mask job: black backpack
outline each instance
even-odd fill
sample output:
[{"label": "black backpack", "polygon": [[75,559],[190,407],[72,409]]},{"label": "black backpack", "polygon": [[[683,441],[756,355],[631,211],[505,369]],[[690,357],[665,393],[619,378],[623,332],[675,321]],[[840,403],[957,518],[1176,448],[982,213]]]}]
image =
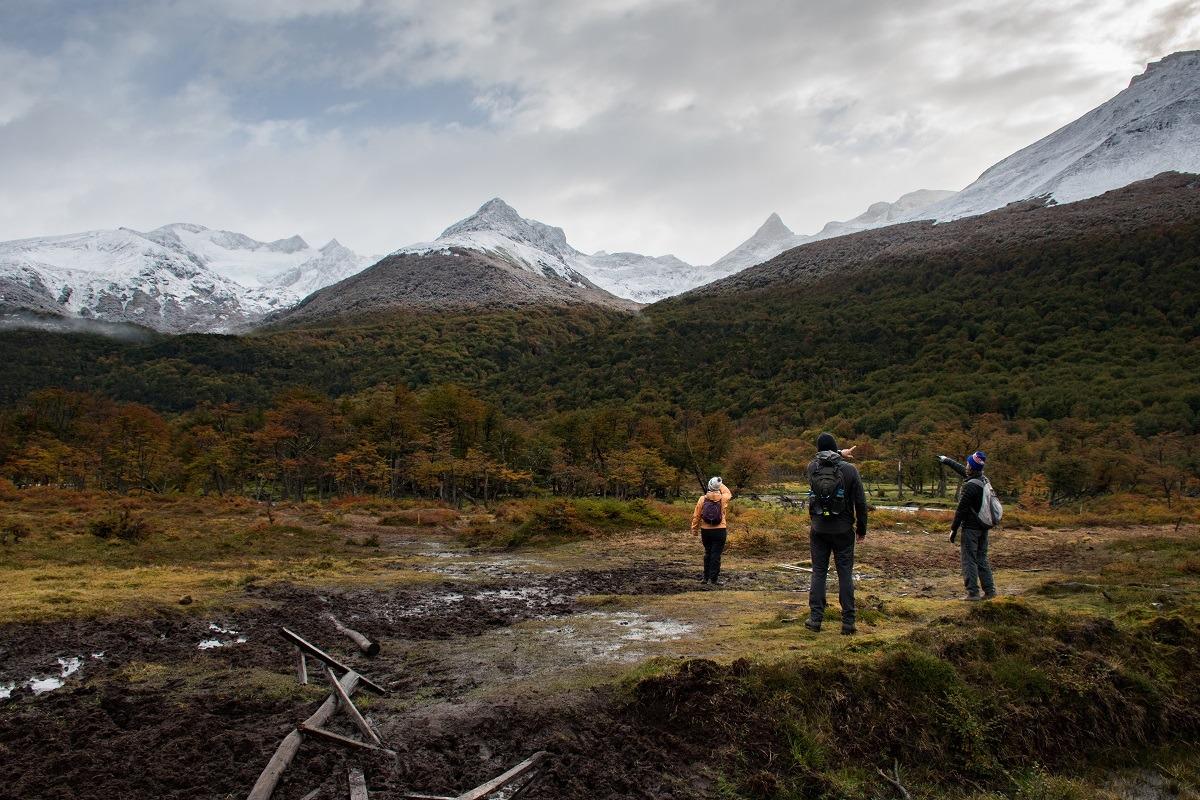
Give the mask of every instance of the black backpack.
[{"label": "black backpack", "polygon": [[845,478],[840,459],[818,456],[815,467],[810,474],[810,491],[809,500],[810,514],[814,516],[834,516],[846,512],[847,504]]},{"label": "black backpack", "polygon": [[721,502],[712,500],[706,497],[702,506],[701,513],[701,520],[705,523],[711,525],[716,525],[720,523],[722,518],[722,509]]}]

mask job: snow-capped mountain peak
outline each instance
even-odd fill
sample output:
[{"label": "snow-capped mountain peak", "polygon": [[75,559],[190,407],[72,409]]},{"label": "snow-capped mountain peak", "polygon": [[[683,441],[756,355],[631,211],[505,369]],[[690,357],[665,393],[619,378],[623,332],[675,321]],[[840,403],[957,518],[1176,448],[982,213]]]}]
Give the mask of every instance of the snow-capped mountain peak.
[{"label": "snow-capped mountain peak", "polygon": [[8,311],[30,310],[43,314],[96,319],[113,322],[131,322],[167,332],[230,330],[251,322],[269,311],[290,306],[311,292],[355,273],[372,263],[333,240],[320,250],[313,249],[299,235],[266,243],[242,234],[189,223],[174,223],[143,233],[127,228],[21,240],[0,243],[0,307]]},{"label": "snow-capped mountain peak", "polygon": [[794,235],[794,232],[783,222],[778,213],[772,212],[761,226],[756,230],[751,239],[771,240]]},{"label": "snow-capped mountain peak", "polygon": [[472,215],[446,228],[437,239],[400,248],[395,254],[441,251],[457,248],[487,253],[512,265],[540,275],[556,277],[576,285],[589,285],[585,273],[588,257],[569,245],[562,229],[524,218],[498,196],[486,202]]},{"label": "snow-capped mountain peak", "polygon": [[1068,124],[986,169],[977,180],[954,197],[922,212],[941,221],[980,214],[1020,200],[1043,198],[1061,203],[1085,199],[1165,171],[1200,172],[1200,51],[1177,52],[1149,65],[1113,98]]}]

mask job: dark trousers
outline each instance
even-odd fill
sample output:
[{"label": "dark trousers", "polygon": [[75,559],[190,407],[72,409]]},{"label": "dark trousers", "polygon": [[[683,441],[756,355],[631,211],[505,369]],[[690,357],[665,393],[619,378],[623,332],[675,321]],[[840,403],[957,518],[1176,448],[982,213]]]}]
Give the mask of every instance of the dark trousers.
[{"label": "dark trousers", "polygon": [[718,578],[721,566],[721,556],[727,540],[727,528],[701,529],[701,539],[705,550],[704,561],[704,578],[715,582]]},{"label": "dark trousers", "polygon": [[979,596],[981,582],[985,595],[995,595],[995,588],[992,570],[988,558],[988,531],[963,527],[960,533],[961,562],[965,588],[970,596]]},{"label": "dark trousers", "polygon": [[810,547],[813,573],[809,601],[811,615],[817,621],[823,620],[826,604],[827,578],[831,553],[834,558],[839,584],[839,600],[841,607],[843,624],[853,624],[855,620],[855,607],[853,573],[855,537],[853,533],[837,534],[825,534],[810,532]]}]

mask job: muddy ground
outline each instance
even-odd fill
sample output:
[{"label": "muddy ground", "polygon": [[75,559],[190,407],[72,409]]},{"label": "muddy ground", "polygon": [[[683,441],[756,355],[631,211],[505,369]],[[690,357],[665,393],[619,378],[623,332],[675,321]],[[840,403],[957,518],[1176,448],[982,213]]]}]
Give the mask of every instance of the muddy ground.
[{"label": "muddy ground", "polygon": [[[0,798],[232,798],[245,796],[279,741],[328,694],[314,668],[314,686],[296,686],[292,655],[277,629],[283,625],[298,631],[389,690],[385,697],[358,694],[365,712],[398,755],[349,754],[337,747],[309,741],[282,780],[276,798],[299,798],[320,787],[320,797],[346,797],[346,765],[363,766],[373,798],[399,798],[406,790],[450,795],[486,780],[540,749],[554,758],[527,798],[703,798],[716,796],[721,743],[707,736],[703,711],[682,730],[659,719],[634,700],[622,677],[647,659],[732,658],[843,645],[834,638],[817,641],[794,623],[805,607],[806,574],[776,567],[805,557],[802,551],[755,556],[731,552],[726,561],[726,585],[717,591],[700,587],[695,543],[688,539],[641,538],[504,555],[469,552],[458,545],[452,531],[385,531],[381,555],[419,583],[310,586],[249,583],[221,611],[197,613],[186,605],[165,606],[150,616],[97,618],[0,626],[0,686],[11,694],[0,702],[0,760],[6,765]],[[914,610],[890,620],[882,610],[900,598],[948,600],[958,593],[955,553],[938,533],[900,530],[879,535],[860,551],[862,608],[870,610],[860,638],[894,636]],[[1087,575],[1118,557],[1105,544],[1115,538],[1158,535],[1146,531],[1016,532],[994,552],[1003,591],[1033,592],[1066,569]],[[333,629],[326,613],[382,642],[382,654],[369,660]],[[25,679],[59,676],[70,665],[61,688],[35,693]],[[333,729],[353,733],[340,717]]]}]

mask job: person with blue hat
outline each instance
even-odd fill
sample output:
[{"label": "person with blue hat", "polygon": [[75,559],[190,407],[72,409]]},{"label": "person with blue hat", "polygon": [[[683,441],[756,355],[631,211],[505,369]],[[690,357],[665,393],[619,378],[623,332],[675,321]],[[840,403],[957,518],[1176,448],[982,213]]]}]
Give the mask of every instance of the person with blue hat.
[{"label": "person with blue hat", "polygon": [[965,480],[952,526],[950,540],[953,544],[961,529],[960,545],[962,572],[968,601],[989,600],[996,596],[993,574],[988,557],[988,533],[998,520],[999,504],[984,473],[987,460],[986,453],[977,450],[967,457],[965,465]]}]

